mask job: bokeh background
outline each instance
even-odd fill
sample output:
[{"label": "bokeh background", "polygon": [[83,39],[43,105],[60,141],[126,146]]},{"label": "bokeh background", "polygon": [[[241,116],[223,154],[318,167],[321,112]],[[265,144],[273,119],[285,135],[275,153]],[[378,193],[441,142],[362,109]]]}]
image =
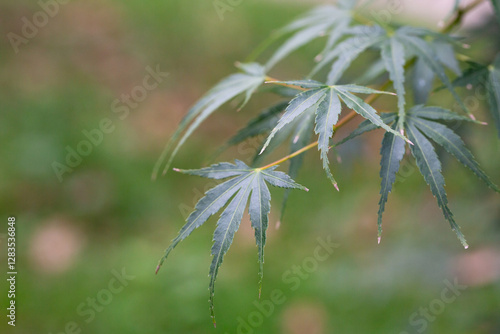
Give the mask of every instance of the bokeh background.
[{"label": "bokeh background", "polygon": [[[208,311],[208,272],[214,217],[176,248],[157,277],[153,274],[158,260],[209,183],[205,179],[171,174],[152,183],[149,175],[165,143],[186,111],[212,84],[234,71],[234,61],[243,60],[268,34],[321,1],[243,1],[219,17],[212,1],[192,0],[130,0],[72,1],[63,5],[49,22],[15,52],[6,36],[10,31],[21,35],[24,16],[30,20],[42,8],[35,1],[9,0],[0,2],[0,144],[1,267],[6,272],[5,236],[8,216],[17,217],[17,327],[10,328],[5,317],[7,282],[2,278],[2,315],[0,330],[5,333],[236,333],[242,321],[255,324],[240,333],[418,333],[500,333],[500,198],[442,151],[450,205],[471,247],[464,252],[411,159],[404,161],[403,176],[390,196],[386,211],[382,244],[377,246],[376,220],[379,186],[379,163],[380,131],[364,136],[338,149],[343,163],[334,163],[333,169],[342,191],[337,194],[323,175],[317,153],[310,151],[297,181],[311,189],[309,193],[293,192],[285,218],[276,230],[283,191],[274,189],[263,286],[262,301],[268,301],[273,290],[280,289],[286,298],[267,315],[256,315],[258,295],[257,252],[248,218],[244,220],[220,271],[215,296],[218,325],[214,331]],[[237,114],[233,103],[222,108],[192,137],[173,163],[178,168],[197,168],[205,165],[213,152],[253,115],[277,98],[261,93]],[[465,29],[472,47],[464,53],[486,63],[499,51],[498,25],[492,16],[489,3],[467,16]],[[495,183],[500,183],[500,145],[494,128],[465,124],[457,129]],[[52,167],[53,161],[64,162],[68,147],[75,148],[84,138],[83,130],[97,129],[102,119],[110,119],[114,127],[81,163],[59,181]],[[394,17],[394,22],[412,23],[437,29],[437,23],[448,15],[454,1],[402,1],[403,12]],[[170,74],[123,118],[112,110],[113,101],[143,82],[148,66]],[[329,237],[339,246],[292,290],[282,276],[314,255],[318,237]],[[297,52],[270,74],[281,79],[299,78],[307,72],[321,44]],[[249,141],[221,155],[220,160],[251,160],[257,145]],[[439,309],[442,290],[455,280],[466,287],[454,301]],[[109,282],[121,271],[133,277],[119,292],[109,294]],[[474,111],[478,118],[491,121],[483,100],[475,98]],[[368,18],[388,8],[390,1],[380,1],[364,13]],[[449,107],[453,101],[445,94],[433,98],[434,102]],[[439,307],[422,325],[421,309]],[[376,106],[385,110],[394,107],[382,100]],[[101,298],[92,312],[87,302]]]}]

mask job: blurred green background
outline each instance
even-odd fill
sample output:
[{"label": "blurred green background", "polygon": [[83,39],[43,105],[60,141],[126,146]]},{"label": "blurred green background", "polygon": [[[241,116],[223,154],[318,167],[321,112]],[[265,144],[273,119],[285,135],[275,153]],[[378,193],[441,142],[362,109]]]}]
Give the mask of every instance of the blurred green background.
[{"label": "blurred green background", "polygon": [[[0,161],[1,264],[7,272],[6,247],[7,216],[17,217],[17,326],[8,326],[5,311],[8,304],[6,279],[2,279],[2,333],[393,333],[500,333],[500,198],[445,153],[443,160],[450,205],[471,247],[464,252],[411,159],[403,164],[403,176],[391,195],[386,209],[382,245],[376,246],[376,216],[378,200],[380,132],[365,135],[338,150],[343,162],[332,165],[341,190],[338,194],[325,179],[316,151],[308,152],[304,169],[296,180],[311,189],[310,193],[293,192],[281,228],[276,228],[283,191],[274,189],[262,297],[258,303],[258,275],[257,252],[248,218],[244,219],[220,272],[215,297],[218,326],[213,330],[208,308],[208,272],[214,217],[176,248],[157,277],[154,272],[158,259],[210,182],[200,178],[171,174],[152,183],[151,170],[169,136],[191,104],[219,79],[234,71],[233,62],[244,59],[268,34],[315,4],[311,1],[244,1],[219,17],[212,1],[193,0],[72,1],[61,6],[55,16],[15,52],[8,38],[0,39]],[[213,151],[276,97],[262,93],[238,114],[231,103],[216,114],[192,137],[173,163],[177,168],[197,168],[206,164]],[[500,146],[493,126],[462,125],[458,130],[495,183],[500,183]],[[488,62],[498,50],[498,26],[485,10],[470,27],[475,37],[467,54]],[[53,170],[53,162],[64,163],[69,148],[75,149],[85,138],[83,131],[96,130],[103,119],[109,119],[113,128],[72,171],[63,174],[61,183]],[[0,2],[0,28],[4,37],[10,32],[21,34],[24,16],[30,20],[41,8],[39,3],[24,0]],[[127,114],[113,112],[113,102],[142,83],[150,67],[170,74]],[[299,51],[270,74],[280,79],[296,79],[306,74],[321,44],[315,44],[310,48]],[[320,238],[330,237],[338,246],[332,254],[301,278],[289,270],[310,262]],[[221,155],[220,160],[251,160],[256,146],[250,141]],[[394,19],[436,28],[436,21],[423,10]],[[456,280],[466,287],[453,302],[443,303],[441,292]],[[473,109],[479,119],[491,121],[482,101]],[[269,310],[270,294],[278,288],[285,296]],[[445,106],[453,103],[446,94],[433,100]],[[130,279],[118,284],[114,277],[123,270]],[[443,18],[454,1],[443,1]],[[386,109],[393,107],[382,100],[377,106]],[[256,304],[268,305],[265,313]],[[431,307],[429,317],[422,314]]]}]

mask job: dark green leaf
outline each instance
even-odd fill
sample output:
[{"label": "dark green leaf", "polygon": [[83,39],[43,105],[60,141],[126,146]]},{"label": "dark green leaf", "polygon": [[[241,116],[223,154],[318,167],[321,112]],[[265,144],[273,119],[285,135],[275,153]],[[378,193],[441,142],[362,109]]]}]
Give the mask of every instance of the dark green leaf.
[{"label": "dark green leaf", "polygon": [[369,120],[376,125],[383,128],[385,130],[392,133],[408,142],[408,139],[404,137],[404,136],[390,127],[384,123],[380,116],[377,114],[375,109],[366,103],[361,99],[353,95],[348,91],[342,89],[341,86],[335,86],[340,98],[345,102],[347,106],[365,118]]},{"label": "dark green leaf", "polygon": [[460,121],[475,122],[473,123],[484,124],[474,120],[469,117],[462,116],[455,113],[449,110],[438,107],[432,107],[434,106],[427,107],[422,105],[418,105],[413,107],[409,113],[414,116],[424,118],[435,120],[439,120],[452,121],[450,120]]},{"label": "dark green leaf", "polygon": [[[380,194],[381,196],[379,203],[378,218],[378,242],[380,243],[382,231],[382,215],[385,209],[385,205],[388,199],[388,196],[396,179],[396,174],[399,170],[400,164],[405,152],[405,142],[400,138],[388,132],[386,132],[383,139],[380,153],[381,155],[381,164],[380,177],[382,178]],[[392,128],[397,131],[397,124],[394,124]]]},{"label": "dark green leaf", "polygon": [[463,165],[467,167],[490,187],[494,190],[498,192],[499,190],[497,186],[491,182],[487,175],[483,172],[475,160],[471,152],[466,148],[464,143],[459,136],[446,126],[439,123],[419,118],[412,117],[412,121],[419,130],[438,144],[444,148],[451,154],[455,156]]},{"label": "dark green leaf", "polygon": [[433,194],[436,198],[439,206],[442,209],[444,216],[449,222],[452,228],[456,233],[458,238],[464,247],[468,248],[466,240],[455,221],[452,213],[448,207],[448,202],[446,193],[444,188],[445,184],[444,179],[441,173],[441,164],[433,146],[425,136],[410,123],[406,123],[406,131],[409,138],[414,144],[410,146],[412,154],[415,158],[420,171],[428,185],[429,185]]},{"label": "dark green leaf", "polygon": [[470,113],[466,106],[458,95],[446,74],[442,65],[435,51],[431,45],[422,39],[407,33],[407,29],[404,28],[399,29],[396,33],[399,40],[424,61],[427,66],[433,71],[451,93],[457,102],[465,112]]},{"label": "dark green leaf", "polygon": [[400,129],[404,123],[405,113],[405,89],[404,85],[405,77],[405,73],[404,66],[406,62],[405,59],[405,52],[404,47],[397,38],[392,38],[382,46],[381,53],[382,58],[389,73],[389,75],[398,96],[398,106]]}]

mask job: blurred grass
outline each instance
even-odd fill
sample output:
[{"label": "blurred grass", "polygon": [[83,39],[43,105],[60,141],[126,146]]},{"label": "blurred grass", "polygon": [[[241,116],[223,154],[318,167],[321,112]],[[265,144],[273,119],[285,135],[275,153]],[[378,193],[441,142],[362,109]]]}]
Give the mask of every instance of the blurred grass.
[{"label": "blurred grass", "polygon": [[[33,333],[60,333],[71,320],[81,326],[82,333],[205,333],[211,330],[207,299],[209,252],[215,218],[208,222],[176,249],[157,278],[153,270],[165,247],[182,225],[186,208],[192,207],[204,190],[205,180],[172,174],[155,182],[149,181],[152,167],[170,133],[191,104],[216,81],[234,70],[233,62],[244,58],[267,35],[310,6],[304,2],[284,6],[283,2],[245,1],[220,21],[210,1],[129,1],[71,2],[16,56],[5,39],[0,42],[0,99],[3,111],[0,126],[0,213],[17,216],[18,290],[18,326],[12,330],[3,319],[0,325],[2,332]],[[408,317],[440,296],[445,280],[468,279],[464,272],[480,270],[484,281],[471,280],[466,291],[428,326],[427,333],[499,333],[500,273],[490,272],[499,266],[480,257],[472,265],[463,259],[464,253],[418,172],[414,172],[397,184],[386,209],[382,245],[376,246],[376,215],[379,189],[378,156],[380,133],[371,134],[345,145],[339,150],[344,162],[333,167],[342,191],[338,193],[326,182],[315,152],[310,152],[298,181],[312,190],[308,193],[293,192],[281,229],[275,230],[282,192],[274,189],[262,300],[268,300],[273,289],[281,289],[286,298],[254,333],[415,333]],[[240,318],[246,321],[256,312],[258,266],[252,232],[245,219],[219,275],[216,295],[217,333],[235,333]],[[470,253],[492,248],[498,257],[500,218],[498,197],[451,159],[445,159],[445,175],[452,209],[471,246]],[[213,150],[265,105],[253,100],[241,113],[233,113],[231,106],[225,107],[190,140],[174,165],[193,168],[203,165]],[[53,161],[64,162],[66,145],[74,148],[83,138],[82,130],[94,129],[105,116],[117,127],[60,184],[51,167]],[[499,144],[493,127],[464,126],[460,131],[480,162],[496,183],[500,181]],[[142,82],[146,66],[159,67],[171,75],[122,121],[111,110],[112,101]],[[317,238],[329,236],[341,246],[293,291],[281,276],[313,254]],[[136,277],[88,324],[76,308],[107,287],[114,269]],[[5,31],[20,31],[20,18],[39,10],[35,3],[20,1],[0,4],[5,17],[0,26]],[[316,50],[302,50],[276,70],[276,78],[298,77],[307,71]],[[479,43],[490,46],[496,35],[483,35]],[[79,247],[58,230],[67,228]],[[66,253],[71,254],[57,262],[60,266],[50,267],[53,260]],[[237,150],[232,150],[220,159],[234,159]],[[489,119],[484,110],[477,110],[478,118]],[[53,239],[39,237],[49,229]],[[1,294],[2,305],[7,305],[7,295]],[[236,157],[247,160],[252,156],[247,153]]]}]

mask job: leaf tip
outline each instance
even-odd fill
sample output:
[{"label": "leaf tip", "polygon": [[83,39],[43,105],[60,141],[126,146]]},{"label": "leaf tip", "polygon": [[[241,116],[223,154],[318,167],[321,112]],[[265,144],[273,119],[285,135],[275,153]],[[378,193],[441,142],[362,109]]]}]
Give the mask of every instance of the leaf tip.
[{"label": "leaf tip", "polygon": [[319,62],[323,59],[323,55],[322,54],[318,54],[314,59],[315,62]]},{"label": "leaf tip", "polygon": [[177,168],[173,168],[173,171],[177,172],[181,172],[181,169]]},{"label": "leaf tip", "polygon": [[297,142],[300,138],[300,136],[298,135],[296,135],[293,140],[293,144],[296,144]]},{"label": "leaf tip", "polygon": [[304,187],[304,190],[307,192],[309,192],[309,189],[306,187]]},{"label": "leaf tip", "polygon": [[474,121],[476,121],[476,119],[474,115],[472,114],[467,115]]},{"label": "leaf tip", "polygon": [[382,243],[381,242],[381,237],[379,234],[378,239],[378,244]]},{"label": "leaf tip", "polygon": [[161,264],[158,264],[155,271],[155,275],[157,275],[159,271],[161,266],[159,265]]},{"label": "leaf tip", "polygon": [[462,46],[464,49],[470,49],[471,47],[469,44],[463,43]]},{"label": "leaf tip", "polygon": [[340,191],[337,183],[334,183],[333,185],[338,192]]}]

